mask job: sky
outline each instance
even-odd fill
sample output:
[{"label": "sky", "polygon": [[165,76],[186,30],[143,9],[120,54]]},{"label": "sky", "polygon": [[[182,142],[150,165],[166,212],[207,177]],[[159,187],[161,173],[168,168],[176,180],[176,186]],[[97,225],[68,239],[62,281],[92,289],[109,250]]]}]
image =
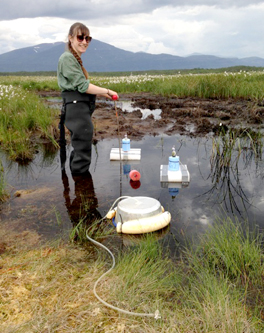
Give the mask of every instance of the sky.
[{"label": "sky", "polygon": [[93,38],[130,52],[145,52],[153,54],[165,53],[180,56],[187,56],[194,53],[212,55],[224,57],[234,57],[241,58],[255,56],[264,58],[264,44],[262,39],[264,30],[263,20],[264,14],[264,1],[256,0],[135,0],[80,0],[76,1],[70,0],[1,0],[0,21],[0,54],[25,47],[34,46],[42,43],[65,42],[71,25],[76,22],[82,22],[88,27]]}]

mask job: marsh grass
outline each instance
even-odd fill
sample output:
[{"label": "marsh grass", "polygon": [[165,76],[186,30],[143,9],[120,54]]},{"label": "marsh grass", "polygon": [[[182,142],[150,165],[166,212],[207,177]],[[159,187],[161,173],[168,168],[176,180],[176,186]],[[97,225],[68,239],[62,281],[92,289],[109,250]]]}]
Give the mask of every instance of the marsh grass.
[{"label": "marsh grass", "polygon": [[[0,120],[0,136],[1,148],[7,151],[11,159],[26,162],[32,160],[38,145],[38,141],[48,141],[58,148],[57,142],[59,134],[57,127],[59,110],[47,108],[37,95],[38,91],[59,91],[56,77],[38,76],[0,76],[0,112],[2,109]],[[188,97],[223,99],[232,98],[244,98],[249,100],[258,101],[263,99],[264,95],[264,72],[240,72],[233,73],[227,72],[222,73],[200,74],[148,75],[150,74],[140,75],[112,76],[107,77],[97,76],[91,77],[91,82],[101,86],[106,86],[119,92],[120,94],[125,93],[146,92],[165,96]],[[251,110],[252,117],[259,117],[256,113],[257,108],[252,107]]]},{"label": "marsh grass", "polygon": [[67,244],[60,242],[38,246],[19,247],[19,239],[13,235],[10,239],[10,243],[0,262],[0,310],[1,332],[127,332],[140,333],[169,332],[190,333],[219,332],[223,333],[262,332],[264,328],[263,317],[264,308],[263,253],[262,240],[258,232],[243,231],[241,226],[235,221],[228,219],[216,221],[201,238],[198,246],[183,249],[181,257],[176,261],[171,261],[163,244],[152,235],[147,235],[138,243],[125,248],[117,257],[116,267],[98,284],[97,292],[105,301],[127,311],[151,313],[158,309],[162,315],[160,319],[126,315],[105,306],[96,299],[92,292],[95,281],[111,266],[111,260],[104,250],[89,243],[84,247],[72,242]]},{"label": "marsh grass", "polygon": [[139,313],[141,306],[143,311],[149,308],[149,311],[155,312],[157,306],[158,305],[151,301],[156,298],[156,303],[161,297],[173,292],[175,284],[175,273],[174,268],[167,256],[164,254],[160,243],[154,240],[153,236],[146,235],[137,246],[133,246],[127,249],[118,256],[117,265],[114,274],[118,276],[118,281],[115,287],[112,291],[114,295],[118,295],[118,301],[121,305],[126,300],[129,295],[131,309],[136,309]]},{"label": "marsh grass", "polygon": [[264,72],[241,72],[229,73],[193,74],[161,75],[134,75],[119,77],[95,77],[92,79],[94,84],[109,85],[113,89],[121,93],[142,92],[147,92],[155,94],[160,94],[166,96],[210,98],[222,99],[235,98],[242,98],[256,100],[261,100],[264,96]]},{"label": "marsh grass", "polygon": [[238,201],[242,202],[242,206],[246,209],[246,205],[250,203],[239,175],[239,168],[241,168],[241,164],[245,167],[249,167],[251,162],[254,160],[257,172],[261,169],[263,146],[263,136],[260,132],[256,132],[248,130],[234,129],[225,130],[224,126],[220,126],[217,135],[212,137],[212,145],[210,159],[211,172],[209,176],[211,179],[212,184],[207,193],[216,194],[220,204],[224,206],[227,210],[232,212],[236,211],[240,214],[242,213],[241,206]]},{"label": "marsh grass", "polygon": [[[216,221],[201,238],[198,246],[194,248],[186,246],[177,260],[172,261],[163,244],[157,241],[153,235],[148,235],[137,244],[125,248],[117,257],[116,267],[98,286],[98,292],[104,300],[120,308],[135,312],[153,313],[158,308],[162,317],[158,321],[151,318],[124,315],[106,307],[97,300],[92,291],[95,281],[111,266],[111,259],[104,251],[88,242],[85,236],[88,228],[91,236],[111,246],[111,230],[108,226],[80,215],[79,221],[73,229],[68,244],[60,242],[42,245],[39,239],[35,234],[36,242],[31,244],[33,238],[30,232],[21,248],[19,243],[24,237],[4,226],[5,232],[0,231],[3,252],[0,258],[0,311],[1,333],[38,332],[128,332],[143,333],[166,332],[193,333],[216,332],[227,333],[264,332],[264,263],[262,238],[257,231],[253,232],[229,218]],[[53,124],[55,117],[54,111],[46,108],[35,94],[27,90],[57,89],[53,79],[38,84],[32,76],[30,80],[24,79],[24,83],[17,79],[11,87],[7,77],[0,101],[0,134],[1,148],[8,151],[12,159],[19,160],[31,159],[36,149],[35,138],[56,142]],[[98,78],[98,83],[103,82],[113,89],[123,92],[147,91],[158,94],[180,96],[193,96],[205,98],[226,98],[230,97],[263,98],[263,73],[235,73],[237,74],[193,75],[177,75],[169,77],[151,76],[120,78]],[[262,142],[261,137],[248,132],[242,137],[236,133],[223,133],[213,144],[214,154],[211,161],[218,171],[226,170],[230,165],[235,166],[238,160],[231,158],[230,152],[235,149],[238,158],[247,151],[253,152],[254,157],[262,156]],[[246,145],[243,143],[247,136]]]},{"label": "marsh grass", "polygon": [[35,76],[37,75],[33,76],[19,75],[21,76],[0,76],[0,84],[8,86],[8,85],[12,85],[14,87],[20,88],[26,91],[48,91],[50,90],[59,91],[59,87],[57,81],[57,77],[56,75],[50,76],[41,75]]},{"label": "marsh grass", "polygon": [[[232,72],[228,71],[217,73],[202,73],[195,74],[191,73],[165,74],[161,72],[156,74],[133,74],[133,73],[122,75],[119,73],[110,76],[92,75],[90,79],[92,83],[102,86],[106,86],[120,93],[149,92],[155,94],[160,94],[165,96],[190,97],[226,99],[229,98],[242,98],[256,100],[262,100],[264,96],[264,71],[249,71],[241,70]],[[47,90],[59,91],[56,76],[0,76],[0,84],[16,86],[28,91],[36,91]]]},{"label": "marsh grass", "polygon": [[7,151],[10,159],[18,161],[28,161],[32,160],[35,153],[40,142],[50,142],[55,146],[59,147],[55,140],[58,138],[58,132],[56,122],[56,115],[54,110],[46,107],[34,93],[27,92],[18,87],[1,85],[0,88],[1,92],[0,95],[0,135],[1,149]]},{"label": "marsh grass", "polygon": [[6,201],[9,197],[9,195],[6,188],[7,186],[5,178],[5,174],[3,166],[2,161],[0,161],[0,202],[2,202]]},{"label": "marsh grass", "polygon": [[[218,219],[214,225],[210,227],[206,234],[202,236],[201,241],[196,249],[186,252],[186,256],[194,275],[193,277],[196,282],[199,281],[199,292],[195,294],[196,305],[202,306],[203,302],[200,301],[204,298],[212,300],[210,307],[221,312],[215,314],[215,318],[222,313],[226,311],[225,300],[234,310],[238,316],[246,312],[252,314],[252,323],[255,319],[259,324],[257,332],[261,332],[261,326],[263,330],[264,308],[263,304],[264,280],[264,264],[263,241],[262,235],[256,230],[250,230],[247,224],[243,225],[239,222],[227,218],[223,220]],[[242,317],[237,322],[238,325],[234,331],[238,332],[251,331]],[[222,325],[226,323],[222,319]]]},{"label": "marsh grass", "polygon": [[71,231],[69,236],[71,241],[80,244],[84,245],[87,241],[87,233],[91,237],[96,240],[108,237],[109,235],[113,234],[113,228],[111,228],[109,224],[99,217],[93,206],[94,204],[91,200],[88,193],[88,197],[85,195],[81,195],[81,202],[79,207],[79,211],[76,213],[77,217],[74,222],[73,220],[74,226]]},{"label": "marsh grass", "polygon": [[201,258],[201,261],[196,263],[201,264],[214,274],[221,275],[233,283],[238,284],[245,285],[249,284],[253,285],[257,285],[262,282],[264,270],[263,261],[264,257],[263,253],[262,240],[261,234],[256,231],[250,231],[248,224],[236,221],[234,223],[229,217],[223,222],[218,220],[215,226],[209,229],[209,231],[204,235],[195,255],[195,258]]},{"label": "marsh grass", "polygon": [[248,130],[235,129],[231,129],[225,130],[224,126],[220,125],[220,129],[217,136],[212,137],[212,143],[211,164],[215,164],[216,159],[219,166],[230,166],[234,164],[237,164],[242,154],[251,151],[254,156],[255,160],[260,159],[262,155],[263,147],[263,136],[260,132],[256,132]]},{"label": "marsh grass", "polygon": [[99,240],[113,234],[113,229],[109,227],[109,225],[97,219],[88,223],[87,222],[87,218],[80,218],[79,222],[75,225],[71,231],[69,236],[71,241],[73,242],[77,242],[79,244],[83,244],[87,243],[87,232],[90,237],[91,237],[96,240]]}]

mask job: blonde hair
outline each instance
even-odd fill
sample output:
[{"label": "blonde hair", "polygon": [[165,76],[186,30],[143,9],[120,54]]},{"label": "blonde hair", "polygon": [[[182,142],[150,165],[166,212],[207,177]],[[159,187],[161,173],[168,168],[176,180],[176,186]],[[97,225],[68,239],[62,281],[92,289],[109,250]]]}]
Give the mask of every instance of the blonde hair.
[{"label": "blonde hair", "polygon": [[[79,22],[76,22],[70,27],[68,35],[69,36],[73,37],[77,35],[78,31],[79,33],[90,36],[90,32],[88,28],[83,24]],[[80,65],[84,74],[87,80],[89,75],[87,71],[83,65],[82,59],[81,58],[73,48],[71,44],[69,37],[67,46],[68,50],[72,53]]]}]

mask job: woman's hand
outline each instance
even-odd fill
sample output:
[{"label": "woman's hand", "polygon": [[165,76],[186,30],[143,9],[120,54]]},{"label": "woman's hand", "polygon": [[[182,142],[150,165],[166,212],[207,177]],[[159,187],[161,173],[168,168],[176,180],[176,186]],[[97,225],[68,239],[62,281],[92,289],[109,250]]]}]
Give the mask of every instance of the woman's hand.
[{"label": "woman's hand", "polygon": [[120,99],[119,98],[118,94],[116,94],[118,93],[112,90],[108,89],[107,97],[108,95],[107,99],[108,98],[112,99],[113,96],[117,96],[116,100]]},{"label": "woman's hand", "polygon": [[118,93],[114,91],[106,88],[99,87],[90,83],[89,84],[88,88],[86,92],[86,93],[90,94],[94,94],[100,96],[110,99],[112,99],[112,96],[116,95],[118,100],[119,98]]},{"label": "woman's hand", "polygon": [[118,92],[112,91],[114,90],[107,89],[107,93],[105,94],[98,94],[98,96],[104,97],[108,99],[113,99],[113,96],[117,96],[116,100],[120,99],[119,98],[119,97],[117,93]]}]

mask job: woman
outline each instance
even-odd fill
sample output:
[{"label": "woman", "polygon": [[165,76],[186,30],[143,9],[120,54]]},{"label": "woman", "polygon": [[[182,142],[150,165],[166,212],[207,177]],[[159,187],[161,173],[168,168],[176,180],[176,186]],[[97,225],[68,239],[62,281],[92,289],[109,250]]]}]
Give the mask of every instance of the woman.
[{"label": "woman", "polygon": [[70,158],[70,167],[72,174],[78,175],[88,172],[91,161],[91,154],[93,131],[93,126],[91,116],[95,108],[96,95],[111,99],[113,95],[118,95],[115,91],[97,86],[90,83],[87,72],[83,65],[81,58],[82,54],[86,52],[88,46],[92,39],[89,30],[84,24],[77,22],[70,27],[68,38],[67,50],[59,58],[57,74],[58,84],[62,92],[63,104],[62,113],[62,117],[60,125],[61,131],[63,131],[64,121],[71,134],[71,141],[73,149]]}]

